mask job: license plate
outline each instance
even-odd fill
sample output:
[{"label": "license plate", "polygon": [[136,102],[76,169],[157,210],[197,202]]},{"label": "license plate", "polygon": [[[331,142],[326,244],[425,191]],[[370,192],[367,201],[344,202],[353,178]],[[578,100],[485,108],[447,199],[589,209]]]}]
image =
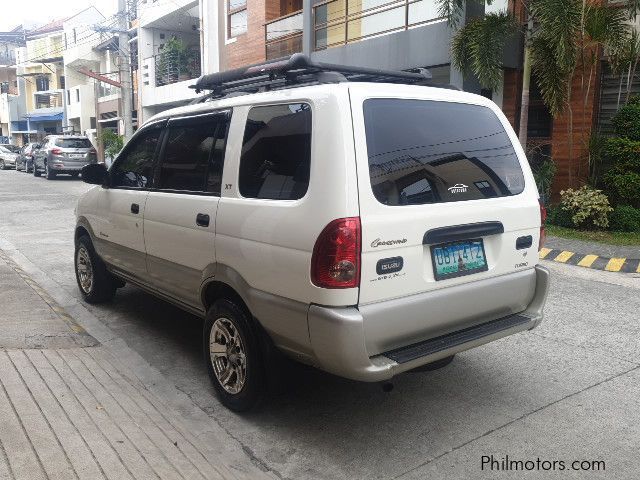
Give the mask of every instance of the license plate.
[{"label": "license plate", "polygon": [[488,270],[483,243],[483,239],[474,239],[431,246],[431,253],[433,266],[434,276],[436,280],[440,280],[462,276]]},{"label": "license plate", "polygon": [[83,154],[69,154],[69,157],[72,158],[84,158],[85,155]]}]

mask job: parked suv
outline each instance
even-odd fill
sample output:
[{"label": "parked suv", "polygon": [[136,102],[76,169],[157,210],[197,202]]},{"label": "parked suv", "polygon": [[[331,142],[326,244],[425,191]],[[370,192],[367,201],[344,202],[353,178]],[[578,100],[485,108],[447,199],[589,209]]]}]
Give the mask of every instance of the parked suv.
[{"label": "parked suv", "polygon": [[0,170],[3,170],[7,168],[11,167],[15,168],[16,160],[17,155],[15,151],[15,146],[6,144],[2,144],[0,147]]},{"label": "parked suv", "polygon": [[[429,81],[424,73],[386,72],[315,64],[298,54],[289,60],[201,77],[196,87],[215,91],[205,102],[164,112],[146,121],[107,171],[101,163],[83,169],[84,181],[98,185],[78,200],[75,236],[75,270],[80,291],[88,302],[111,300],[117,287],[126,281],[205,319],[203,343],[207,368],[221,401],[232,410],[251,408],[263,394],[274,348],[299,361],[356,381],[378,382],[421,366],[444,365],[459,352],[539,325],[548,287],[548,271],[538,264],[538,249],[543,236],[543,211],[526,157],[507,119],[492,101],[469,93],[420,85]],[[270,83],[270,92],[228,95],[236,90],[252,92]]]},{"label": "parked suv", "polygon": [[33,162],[33,170],[34,176],[39,176],[44,172],[46,179],[53,179],[59,174],[69,174],[76,177],[79,175],[81,170],[85,165],[97,162],[97,153],[95,149],[88,138],[84,136],[53,135],[45,137],[41,147],[35,150]]}]

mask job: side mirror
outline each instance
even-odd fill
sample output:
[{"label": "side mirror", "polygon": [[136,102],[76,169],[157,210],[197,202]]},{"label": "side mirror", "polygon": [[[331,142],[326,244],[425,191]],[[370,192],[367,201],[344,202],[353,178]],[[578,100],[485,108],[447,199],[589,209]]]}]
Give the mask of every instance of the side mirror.
[{"label": "side mirror", "polygon": [[108,178],[108,172],[105,165],[102,163],[98,163],[94,164],[89,164],[83,167],[81,171],[82,178],[85,183],[99,185],[105,185]]}]

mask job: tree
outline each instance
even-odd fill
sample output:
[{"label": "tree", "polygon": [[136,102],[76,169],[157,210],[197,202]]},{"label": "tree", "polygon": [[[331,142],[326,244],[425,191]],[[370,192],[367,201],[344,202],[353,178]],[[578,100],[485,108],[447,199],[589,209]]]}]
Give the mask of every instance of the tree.
[{"label": "tree", "polygon": [[[531,74],[535,76],[545,103],[554,117],[566,111],[568,115],[569,151],[570,163],[573,156],[573,112],[571,108],[572,80],[578,67],[583,68],[582,95],[589,91],[598,49],[615,46],[627,27],[624,14],[620,14],[607,5],[592,5],[583,0],[514,0],[522,6],[526,14],[523,22],[508,12],[491,13],[471,20],[454,34],[452,45],[453,65],[462,71],[471,71],[484,88],[496,88],[502,73],[502,59],[504,47],[509,37],[517,33],[524,35],[523,75],[519,139],[525,147],[527,142],[527,116],[529,108],[529,89]],[[451,26],[457,26],[463,14],[464,4],[461,0],[439,0],[441,14],[445,15]],[[590,71],[586,86],[584,68]],[[482,3],[481,0],[469,0]],[[590,66],[588,59],[593,59]],[[572,172],[570,167],[570,182]]]}]

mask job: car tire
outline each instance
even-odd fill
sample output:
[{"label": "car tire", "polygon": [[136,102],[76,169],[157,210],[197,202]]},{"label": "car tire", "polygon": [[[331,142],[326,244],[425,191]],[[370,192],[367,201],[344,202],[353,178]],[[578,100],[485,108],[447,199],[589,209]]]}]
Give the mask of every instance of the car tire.
[{"label": "car tire", "polygon": [[52,180],[56,178],[56,173],[50,170],[48,167],[47,163],[45,163],[45,176],[47,180]]},{"label": "car tire", "polygon": [[79,172],[73,172],[75,173],[71,173],[71,177],[74,179],[77,179],[79,176]]},{"label": "car tire", "polygon": [[256,407],[265,396],[267,384],[266,371],[264,367],[264,351],[261,331],[251,315],[244,306],[230,299],[219,299],[209,308],[205,319],[203,341],[204,355],[208,373],[221,403],[233,411],[242,412]]},{"label": "car tire", "polygon": [[97,254],[89,237],[83,234],[78,240],[75,247],[74,262],[77,283],[80,291],[85,301],[92,304],[107,302],[113,298],[117,289],[116,282],[113,276],[108,272],[104,263]]},{"label": "car tire", "polygon": [[5,165],[4,160],[0,160],[0,170],[5,170],[6,166]]},{"label": "car tire", "polygon": [[41,175],[40,171],[38,169],[34,162],[33,169],[33,173],[34,177],[40,177]]},{"label": "car tire", "polygon": [[455,359],[455,354],[450,356],[446,357],[416,368],[409,371],[414,372],[434,371],[445,367],[451,363]]}]

